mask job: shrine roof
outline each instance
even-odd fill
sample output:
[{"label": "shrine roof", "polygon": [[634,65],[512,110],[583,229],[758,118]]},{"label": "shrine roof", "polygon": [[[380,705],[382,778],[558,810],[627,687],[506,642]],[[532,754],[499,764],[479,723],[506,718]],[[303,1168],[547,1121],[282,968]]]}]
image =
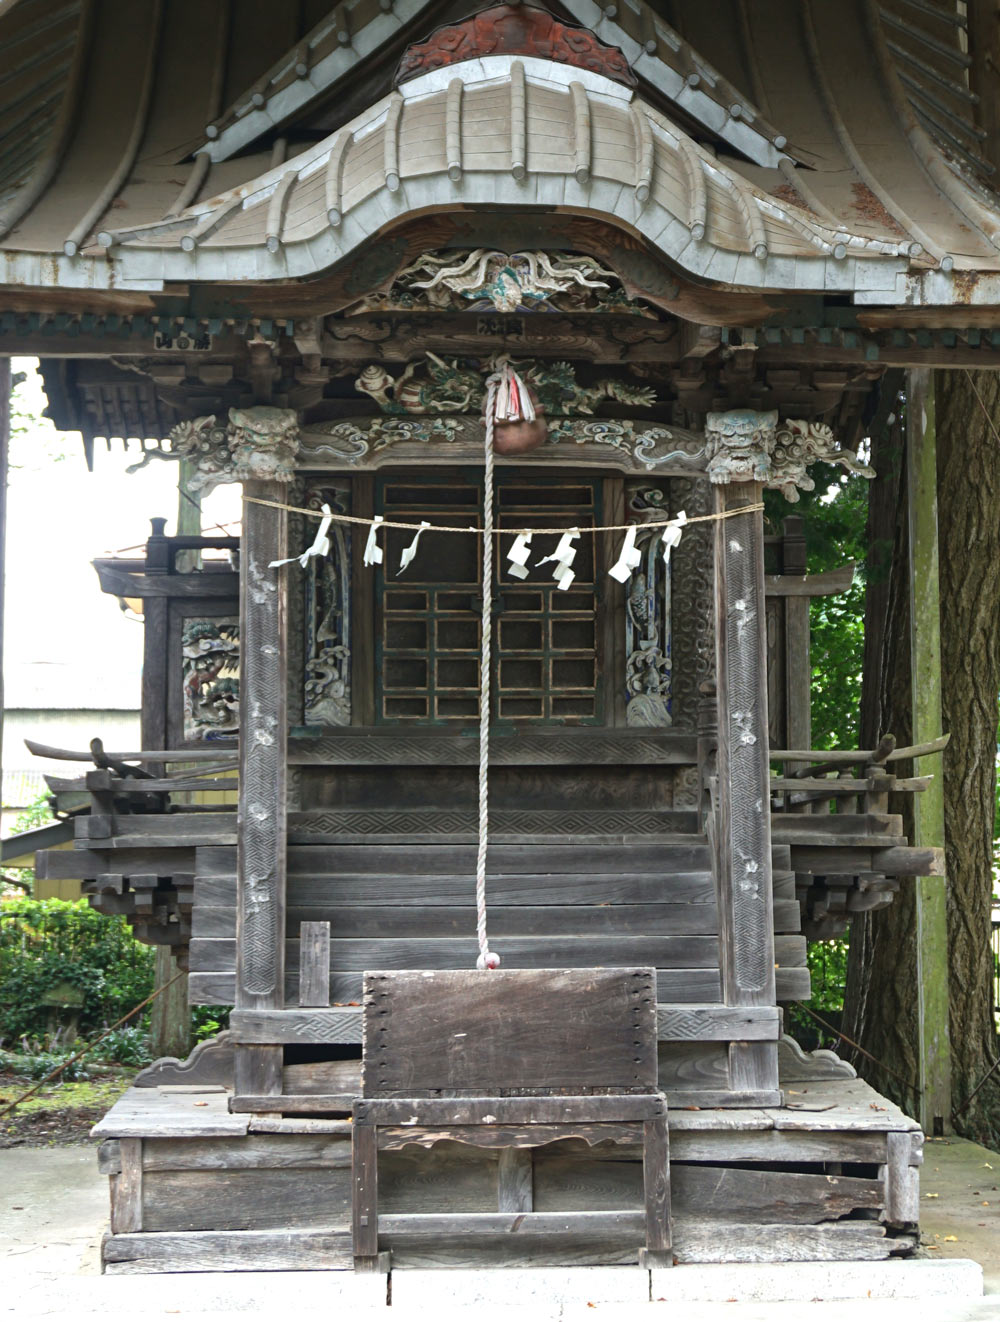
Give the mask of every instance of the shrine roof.
[{"label": "shrine roof", "polygon": [[[715,289],[825,295],[875,307],[1000,305],[1000,208],[978,116],[965,21],[934,0],[854,0],[833,6],[820,0],[674,1],[671,26],[643,0],[601,8],[591,0],[564,0],[550,9],[499,6],[467,21],[463,10],[432,0],[312,0],[300,6],[241,5],[238,23],[223,0],[16,0],[0,18],[0,231],[0,286],[77,292],[96,306],[201,283],[307,282],[357,253],[370,239],[418,215],[488,208],[604,216],[660,253],[680,276]],[[520,24],[519,48],[493,39],[511,23]]]}]

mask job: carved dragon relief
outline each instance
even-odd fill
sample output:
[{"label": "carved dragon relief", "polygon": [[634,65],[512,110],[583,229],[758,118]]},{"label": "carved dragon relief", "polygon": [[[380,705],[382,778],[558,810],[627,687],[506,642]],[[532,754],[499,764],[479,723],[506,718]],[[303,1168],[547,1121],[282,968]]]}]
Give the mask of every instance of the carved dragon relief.
[{"label": "carved dragon relief", "polygon": [[[671,688],[671,572],[660,551],[659,528],[643,528],[637,533],[635,547],[642,555],[642,561],[629,579],[626,590],[625,631],[626,724],[630,727],[660,728],[672,725],[670,708]],[[631,484],[626,489],[626,502],[630,518],[640,524],[662,517],[667,513],[667,493],[660,489]]]}]

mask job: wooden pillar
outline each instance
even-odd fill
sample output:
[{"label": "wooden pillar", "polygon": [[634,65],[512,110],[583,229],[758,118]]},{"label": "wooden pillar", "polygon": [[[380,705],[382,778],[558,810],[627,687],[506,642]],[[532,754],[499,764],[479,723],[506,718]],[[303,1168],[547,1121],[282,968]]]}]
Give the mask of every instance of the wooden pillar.
[{"label": "wooden pillar", "polygon": [[[248,497],[281,502],[287,499],[287,484],[275,481],[245,481],[241,546],[239,807],[238,811],[236,1003],[237,1009],[275,1010],[284,1006],[286,853],[287,637],[287,571],[269,568],[270,562],[286,556],[287,522],[286,511],[252,502]],[[282,1092],[282,1048],[278,1046],[239,1046],[236,1051],[236,1095],[256,1096]]]},{"label": "wooden pillar", "polygon": [[[762,513],[758,511],[718,520],[715,525],[715,577],[718,716],[718,885],[723,999],[730,1006],[772,1006],[776,1003],[774,957],[771,842],[770,834],[765,610]],[[729,1049],[730,1086],[734,1091],[756,1094],[757,1104],[779,1104],[776,1042],[732,1042]],[[716,513],[725,513],[760,503],[762,490],[760,482],[737,481],[714,487]]]},{"label": "wooden pillar", "polygon": [[[932,371],[927,369],[910,369],[907,378],[907,481],[911,623],[912,741],[918,744],[938,736],[942,730],[940,620],[938,555],[936,428]],[[949,974],[947,917],[947,880],[943,877],[919,877],[915,879],[916,896],[917,990],[919,1050],[920,1121],[928,1134],[940,1134],[949,1130],[951,1111],[951,1074],[949,1020]],[[915,847],[945,847],[942,755],[938,753],[924,769],[935,776],[925,793],[914,796]]]}]

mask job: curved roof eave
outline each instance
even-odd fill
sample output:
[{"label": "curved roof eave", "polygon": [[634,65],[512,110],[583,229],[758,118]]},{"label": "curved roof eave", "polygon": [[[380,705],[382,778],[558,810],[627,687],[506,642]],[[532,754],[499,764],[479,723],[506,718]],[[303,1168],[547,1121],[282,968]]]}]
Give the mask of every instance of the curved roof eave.
[{"label": "curved roof eave", "polygon": [[[285,53],[266,74],[207,129],[205,142],[197,150],[214,163],[226,160],[253,144],[256,139],[284,124],[359,70],[366,60],[420,14],[433,8],[433,0],[394,0],[388,10],[370,8],[370,0],[355,0],[334,10],[297,47]],[[785,156],[786,136],[766,121],[758,108],[740,91],[733,87],[642,0],[635,0],[613,17],[593,0],[562,0],[563,7],[577,23],[593,32],[602,41],[621,50],[639,77],[712,133],[759,166],[776,167]],[[331,46],[312,65],[308,53],[328,41],[339,11],[350,13],[368,11],[367,21],[349,29],[349,42]],[[289,80],[289,75],[296,66],[300,72]]]}]

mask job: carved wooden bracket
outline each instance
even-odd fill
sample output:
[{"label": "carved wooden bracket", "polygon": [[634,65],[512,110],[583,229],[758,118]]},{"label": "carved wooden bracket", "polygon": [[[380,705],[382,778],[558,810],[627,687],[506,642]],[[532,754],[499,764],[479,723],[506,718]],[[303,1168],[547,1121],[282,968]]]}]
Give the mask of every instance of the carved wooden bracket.
[{"label": "carved wooden bracket", "polygon": [[146,450],[146,458],[157,457],[189,460],[197,471],[189,483],[193,488],[208,491],[222,483],[261,480],[288,482],[293,479],[300,438],[298,416],[294,411],[267,406],[259,406],[246,409],[230,408],[226,425],[218,425],[214,414],[179,423],[169,433],[170,449]]},{"label": "carved wooden bracket", "polygon": [[779,424],[777,411],[732,410],[728,412],[707,414],[705,430],[708,474],[712,483],[722,485],[738,482],[760,482],[769,488],[780,490],[788,501],[798,501],[800,490],[813,490],[815,484],[806,467],[817,461],[838,464],[850,472],[871,479],[875,471],[861,464],[852,452],[839,448],[831,428],[824,423],[791,419]]}]

